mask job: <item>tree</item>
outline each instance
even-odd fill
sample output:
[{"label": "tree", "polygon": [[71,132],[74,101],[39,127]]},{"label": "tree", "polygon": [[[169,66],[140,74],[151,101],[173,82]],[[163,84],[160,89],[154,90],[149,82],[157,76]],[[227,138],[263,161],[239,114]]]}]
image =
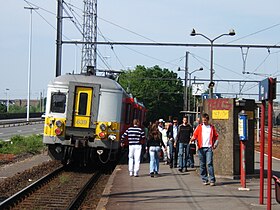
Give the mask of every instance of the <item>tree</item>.
[{"label": "tree", "polygon": [[0,104],[0,113],[4,113],[7,112],[7,108],[6,105],[2,104]]},{"label": "tree", "polygon": [[180,112],[183,108],[183,85],[181,80],[177,78],[178,74],[166,69],[162,69],[157,65],[153,67],[149,68],[143,66],[137,65],[135,70],[131,70],[125,71],[119,76],[119,82],[125,90],[133,95],[138,101],[142,101],[148,110],[147,116],[147,120],[152,121],[161,118],[168,119],[169,116],[178,116]]},{"label": "tree", "polygon": [[26,107],[22,107],[14,104],[15,105],[11,105],[9,108],[9,113],[26,113]]}]

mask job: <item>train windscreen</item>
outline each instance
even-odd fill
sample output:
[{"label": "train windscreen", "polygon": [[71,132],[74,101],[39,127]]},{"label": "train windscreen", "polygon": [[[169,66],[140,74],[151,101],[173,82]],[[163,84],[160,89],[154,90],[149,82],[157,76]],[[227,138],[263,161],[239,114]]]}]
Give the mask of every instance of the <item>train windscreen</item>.
[{"label": "train windscreen", "polygon": [[66,96],[65,94],[60,92],[55,92],[57,93],[52,93],[51,98],[51,106],[50,111],[56,113],[63,113],[65,112]]}]

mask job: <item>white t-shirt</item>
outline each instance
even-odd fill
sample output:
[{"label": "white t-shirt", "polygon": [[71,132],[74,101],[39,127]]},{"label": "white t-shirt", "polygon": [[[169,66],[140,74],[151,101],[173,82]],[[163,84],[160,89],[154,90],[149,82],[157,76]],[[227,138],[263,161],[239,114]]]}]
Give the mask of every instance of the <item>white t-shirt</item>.
[{"label": "white t-shirt", "polygon": [[162,139],[165,145],[166,145],[168,140],[167,135],[167,130],[164,128],[161,133],[162,133]]},{"label": "white t-shirt", "polygon": [[173,139],[175,140],[177,138],[178,130],[178,126],[173,126]]},{"label": "white t-shirt", "polygon": [[202,147],[210,147],[212,146],[210,140],[211,126],[209,125],[204,125],[203,123],[202,128]]},{"label": "white t-shirt", "polygon": [[162,132],[164,128],[160,126],[158,126],[158,130],[162,133]]}]

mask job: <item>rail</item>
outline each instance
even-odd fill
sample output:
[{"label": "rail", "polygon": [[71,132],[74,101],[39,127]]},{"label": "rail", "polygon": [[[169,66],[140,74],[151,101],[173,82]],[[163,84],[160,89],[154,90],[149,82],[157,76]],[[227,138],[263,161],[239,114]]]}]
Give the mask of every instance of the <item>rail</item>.
[{"label": "rail", "polygon": [[33,191],[39,188],[39,187],[43,185],[49,180],[56,176],[62,171],[63,171],[65,167],[63,166],[61,167],[60,167],[53,172],[46,175],[40,179],[28,186],[12,196],[0,203],[0,209],[6,209],[12,206],[18,202],[20,200]]},{"label": "rail", "polygon": [[[70,172],[68,166],[62,166],[53,172],[45,176],[4,201],[0,205],[0,209],[5,209],[16,208],[20,209],[28,207],[36,209],[40,209],[46,207],[46,202],[48,203],[47,207],[51,208],[53,207],[56,209],[78,209],[82,204],[92,186],[97,183],[99,179],[102,174],[101,171],[87,172],[79,171],[77,172],[70,168]],[[59,192],[59,196],[55,193],[52,191]]]}]

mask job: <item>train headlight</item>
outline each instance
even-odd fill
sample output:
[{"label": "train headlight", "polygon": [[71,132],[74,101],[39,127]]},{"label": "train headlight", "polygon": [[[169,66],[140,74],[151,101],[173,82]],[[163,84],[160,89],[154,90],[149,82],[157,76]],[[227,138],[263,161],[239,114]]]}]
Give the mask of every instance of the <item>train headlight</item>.
[{"label": "train headlight", "polygon": [[62,129],[60,128],[56,128],[55,131],[56,135],[58,136],[62,134]]},{"label": "train headlight", "polygon": [[99,135],[100,138],[103,139],[105,138],[106,134],[104,132],[100,132]]},{"label": "train headlight", "polygon": [[106,125],[102,123],[100,126],[99,126],[102,131],[105,131],[106,129]]},{"label": "train headlight", "polygon": [[62,123],[59,119],[57,122],[56,120],[56,125],[57,127],[61,127],[62,125]]},{"label": "train headlight", "polygon": [[116,135],[112,134],[111,133],[108,137],[111,141],[115,141],[116,139]]}]

